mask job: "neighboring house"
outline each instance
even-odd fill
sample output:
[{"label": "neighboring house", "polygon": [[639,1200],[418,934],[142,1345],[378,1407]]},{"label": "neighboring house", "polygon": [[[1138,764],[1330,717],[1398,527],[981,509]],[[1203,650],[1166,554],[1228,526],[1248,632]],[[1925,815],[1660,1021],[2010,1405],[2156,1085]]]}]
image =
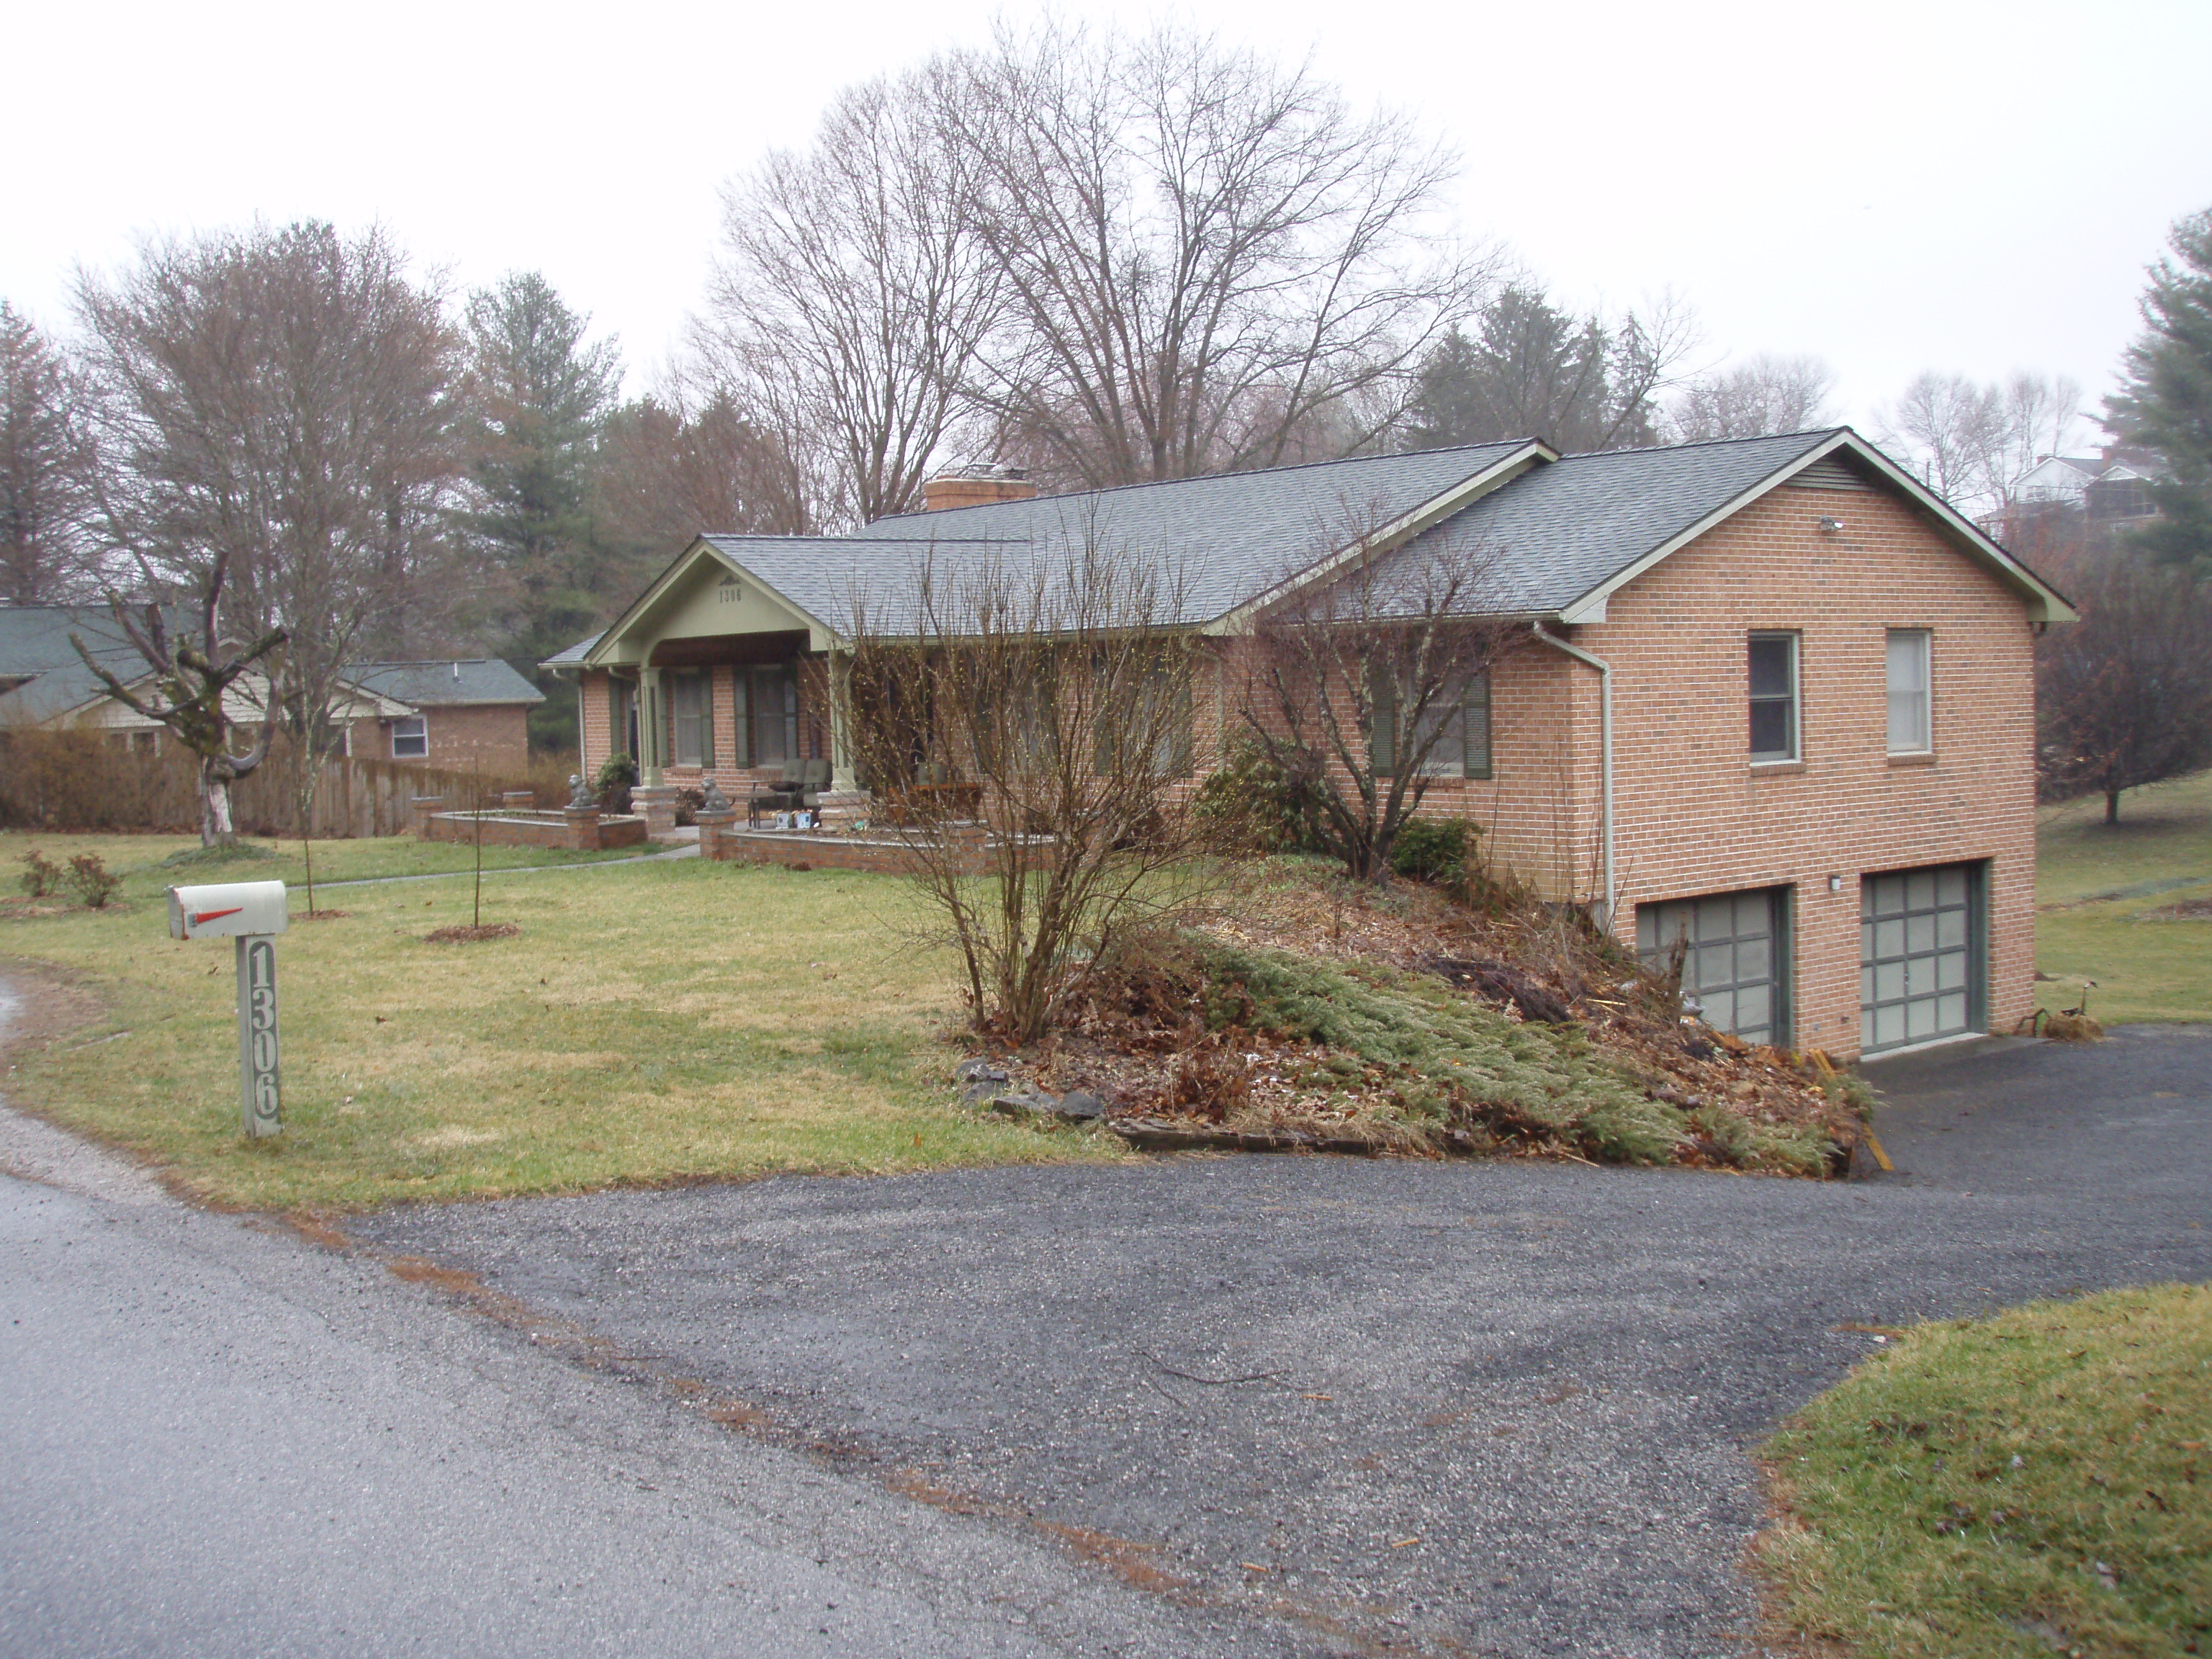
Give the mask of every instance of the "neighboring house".
[{"label": "neighboring house", "polygon": [[2012,496],[2026,507],[2062,506],[2080,509],[2091,522],[2102,523],[2154,518],[2158,512],[2150,493],[2150,483],[2166,476],[2167,469],[2155,458],[2142,451],[2109,447],[2098,456],[2046,456],[2013,484]]},{"label": "neighboring house", "polygon": [[[504,661],[354,664],[334,692],[331,713],[335,728],[345,734],[347,754],[370,758],[410,760],[465,770],[482,761],[485,771],[514,777],[527,769],[526,714],[544,696]],[[153,675],[104,606],[0,606],[0,725],[94,728],[147,753],[158,753],[175,740],[162,725],[116,701],[74,647],[72,635],[82,638],[96,659],[136,692],[152,684]],[[250,672],[235,680],[225,696],[225,712],[235,724],[253,727],[264,722],[268,690],[265,677]]]},{"label": "neighboring house", "polygon": [[1178,575],[1192,663],[1192,750],[1200,775],[1218,763],[1255,615],[1345,555],[1327,533],[1352,508],[1373,526],[1365,550],[1413,561],[1428,546],[1481,549],[1492,568],[1483,611],[1528,623],[1528,643],[1466,694],[1467,742],[1434,778],[1422,811],[1481,823],[1491,856],[1557,902],[1588,903],[1625,943],[1656,958],[1686,940],[1685,983],[1716,1025],[1750,1038],[1851,1054],[2011,1026],[2033,1006],[2033,634],[2074,614],[2055,591],[1863,439],[1843,428],[1771,438],[1563,457],[1537,440],[1369,458],[1041,499],[1007,474],[951,479],[967,502],[880,521],[845,538],[700,537],[604,632],[547,664],[577,677],[586,772],[621,749],[641,759],[644,796],[714,777],[733,791],[794,757],[830,760],[835,793],[857,790],[830,688],[851,644],[854,599],[908,584],[924,559],[938,570],[1060,556],[1087,540]]},{"label": "neighboring house", "polygon": [[530,708],[544,701],[543,693],[506,662],[496,659],[450,659],[428,662],[362,663],[348,665],[348,682],[404,710],[398,714],[355,720],[349,729],[349,753],[460,770],[481,765],[487,773],[519,777],[528,769],[527,717]]}]

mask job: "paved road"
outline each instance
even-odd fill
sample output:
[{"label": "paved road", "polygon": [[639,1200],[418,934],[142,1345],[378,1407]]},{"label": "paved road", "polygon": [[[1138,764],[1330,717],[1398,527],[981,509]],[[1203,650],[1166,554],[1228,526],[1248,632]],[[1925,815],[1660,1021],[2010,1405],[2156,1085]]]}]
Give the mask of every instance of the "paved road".
[{"label": "paved road", "polygon": [[443,1294],[256,1219],[204,1214],[27,1132],[0,1138],[0,1153],[107,1197],[0,1176],[0,1656],[1157,1656],[1272,1653],[1270,1639],[1138,1592],[1079,1563],[1056,1541],[984,1526],[837,1476],[805,1455],[731,1433],[689,1405],[615,1371],[590,1371],[489,1321],[457,1317]]},{"label": "paved road", "polygon": [[2212,1274],[2212,1030],[2135,1028],[2096,1048],[1994,1042],[1888,1063],[1882,1133],[1901,1174],[1854,1186],[1555,1165],[1186,1157],[1128,1168],[998,1170],[866,1181],[789,1177],[744,1186],[386,1212],[349,1229],[373,1248],[434,1259],[629,1356],[635,1374],[757,1408],[762,1443],[805,1446],[853,1488],[918,1494],[917,1511],[969,1510],[975,1536],[1056,1540],[1170,1605],[1222,1621],[1191,1652],[1227,1652],[1229,1628],[1274,1651],[1703,1656],[1730,1651],[1755,1609],[1736,1565],[1760,1511],[1747,1446],[1864,1354],[1875,1339],[1846,1328],[1965,1313],[2084,1287]]}]

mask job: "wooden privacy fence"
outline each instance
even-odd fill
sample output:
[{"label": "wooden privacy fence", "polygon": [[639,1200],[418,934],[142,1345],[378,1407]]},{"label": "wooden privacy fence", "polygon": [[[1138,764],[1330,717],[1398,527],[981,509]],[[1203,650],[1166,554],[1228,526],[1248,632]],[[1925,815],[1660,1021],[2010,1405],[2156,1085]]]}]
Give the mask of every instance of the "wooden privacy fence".
[{"label": "wooden privacy fence", "polygon": [[[197,757],[166,741],[160,754],[126,746],[114,737],[82,731],[0,730],[0,825],[61,830],[198,830],[199,816]],[[335,757],[323,760],[313,803],[312,834],[318,838],[367,837],[408,833],[416,827],[417,798],[434,798],[442,810],[462,810],[498,802],[502,794],[531,789],[528,779],[365,758]],[[234,822],[244,834],[297,836],[301,829],[294,759],[279,750],[252,774],[232,785]]]}]

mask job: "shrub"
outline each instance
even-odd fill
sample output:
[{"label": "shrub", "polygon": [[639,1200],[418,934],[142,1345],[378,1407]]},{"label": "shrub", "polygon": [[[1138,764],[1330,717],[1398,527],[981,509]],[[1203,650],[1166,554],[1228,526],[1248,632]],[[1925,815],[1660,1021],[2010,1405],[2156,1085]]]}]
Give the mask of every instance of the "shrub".
[{"label": "shrub", "polygon": [[43,897],[57,890],[63,874],[61,867],[46,858],[34,848],[23,854],[21,860],[27,868],[20,881],[25,891],[32,899]]},{"label": "shrub", "polygon": [[1399,830],[1390,853],[1390,867],[1399,876],[1437,884],[1450,884],[1462,878],[1478,849],[1480,827],[1466,820],[1418,818],[1408,819]]},{"label": "shrub", "polygon": [[1237,732],[1228,738],[1222,765],[1206,778],[1193,799],[1193,811],[1200,831],[1218,851],[1269,854],[1310,850],[1297,786],[1248,733]]},{"label": "shrub", "polygon": [[595,775],[593,787],[603,810],[611,812],[628,812],[632,808],[631,792],[639,781],[640,773],[635,759],[627,753],[618,751],[609,756]]},{"label": "shrub", "polygon": [[76,854],[70,859],[66,879],[88,908],[103,908],[123,884],[123,877],[108,871],[99,855],[88,853]]}]

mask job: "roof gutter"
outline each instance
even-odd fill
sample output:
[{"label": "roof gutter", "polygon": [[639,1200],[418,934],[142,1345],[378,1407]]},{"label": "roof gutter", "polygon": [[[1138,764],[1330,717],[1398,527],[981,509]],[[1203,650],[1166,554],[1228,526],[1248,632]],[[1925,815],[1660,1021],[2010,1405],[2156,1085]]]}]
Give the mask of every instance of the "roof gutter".
[{"label": "roof gutter", "polygon": [[1602,878],[1605,889],[1596,911],[1600,925],[1608,933],[1612,932],[1616,895],[1614,805],[1614,756],[1613,709],[1613,670],[1604,659],[1548,632],[1540,620],[1531,625],[1535,638],[1598,672],[1601,685]]}]

